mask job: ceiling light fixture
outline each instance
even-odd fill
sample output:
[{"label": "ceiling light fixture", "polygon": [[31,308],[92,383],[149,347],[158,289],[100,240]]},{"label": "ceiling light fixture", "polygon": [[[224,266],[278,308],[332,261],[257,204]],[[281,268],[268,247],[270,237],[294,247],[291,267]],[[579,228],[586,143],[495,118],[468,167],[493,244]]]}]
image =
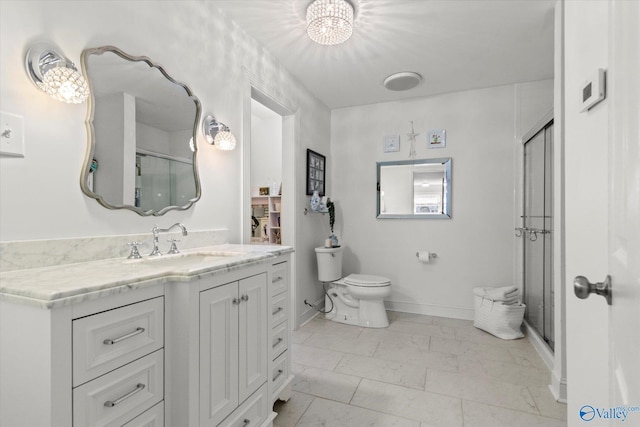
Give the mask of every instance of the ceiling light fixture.
[{"label": "ceiling light fixture", "polygon": [[383,83],[385,87],[389,90],[396,91],[403,91],[411,89],[415,87],[421,83],[422,79],[421,75],[417,73],[413,72],[401,72],[390,75],[386,78]]},{"label": "ceiling light fixture", "polygon": [[353,32],[354,10],[352,5],[345,0],[316,0],[308,6],[306,14],[307,32],[308,36],[315,42],[322,45],[335,45],[343,43],[350,38]]},{"label": "ceiling light fixture", "polygon": [[83,76],[79,73],[73,62],[64,56],[59,50],[48,44],[43,43],[32,46],[27,53],[25,61],[28,75],[31,80],[38,88],[47,93],[53,98],[59,101],[70,103],[81,103],[85,101],[89,95],[89,91],[87,83]]},{"label": "ceiling light fixture", "polygon": [[213,145],[220,150],[228,151],[236,149],[236,141],[234,136],[226,125],[217,121],[213,115],[207,115],[203,122],[203,132],[208,143]]}]

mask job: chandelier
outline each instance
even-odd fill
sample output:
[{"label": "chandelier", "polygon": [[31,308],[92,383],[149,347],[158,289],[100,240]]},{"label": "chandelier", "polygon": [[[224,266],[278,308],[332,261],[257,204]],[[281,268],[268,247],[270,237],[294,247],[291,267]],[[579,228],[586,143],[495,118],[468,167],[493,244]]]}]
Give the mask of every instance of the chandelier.
[{"label": "chandelier", "polygon": [[315,42],[322,45],[336,45],[344,42],[351,37],[353,30],[354,10],[351,4],[345,0],[316,0],[307,7],[306,19],[307,27],[307,32],[310,38]]}]

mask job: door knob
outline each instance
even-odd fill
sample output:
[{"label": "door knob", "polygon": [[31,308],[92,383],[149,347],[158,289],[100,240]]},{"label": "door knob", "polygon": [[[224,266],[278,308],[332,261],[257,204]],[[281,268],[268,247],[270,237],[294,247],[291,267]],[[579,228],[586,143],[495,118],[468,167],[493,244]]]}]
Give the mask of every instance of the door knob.
[{"label": "door knob", "polygon": [[595,293],[606,298],[608,305],[612,305],[612,293],[611,278],[608,274],[603,282],[593,283],[589,282],[587,278],[583,276],[576,276],[574,280],[574,292],[577,297],[585,300],[591,293]]}]

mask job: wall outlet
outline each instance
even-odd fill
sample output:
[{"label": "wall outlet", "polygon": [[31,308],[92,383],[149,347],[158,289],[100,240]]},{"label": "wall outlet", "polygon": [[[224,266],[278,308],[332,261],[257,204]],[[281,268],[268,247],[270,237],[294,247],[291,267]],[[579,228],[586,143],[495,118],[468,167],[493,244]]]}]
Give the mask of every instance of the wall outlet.
[{"label": "wall outlet", "polygon": [[23,117],[18,115],[13,114],[0,111],[0,155],[18,157],[24,157],[24,130]]}]

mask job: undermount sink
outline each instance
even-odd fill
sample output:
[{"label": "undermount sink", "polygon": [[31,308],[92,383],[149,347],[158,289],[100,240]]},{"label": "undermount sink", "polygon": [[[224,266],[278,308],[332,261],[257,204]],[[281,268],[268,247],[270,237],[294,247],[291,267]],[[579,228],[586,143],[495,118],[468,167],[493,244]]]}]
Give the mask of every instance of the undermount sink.
[{"label": "undermount sink", "polygon": [[232,257],[236,257],[240,255],[239,253],[229,252],[194,252],[192,253],[185,253],[171,254],[149,257],[149,256],[138,259],[126,259],[125,263],[142,264],[156,264],[159,266],[175,266],[190,265],[214,262],[214,261],[227,260]]}]

